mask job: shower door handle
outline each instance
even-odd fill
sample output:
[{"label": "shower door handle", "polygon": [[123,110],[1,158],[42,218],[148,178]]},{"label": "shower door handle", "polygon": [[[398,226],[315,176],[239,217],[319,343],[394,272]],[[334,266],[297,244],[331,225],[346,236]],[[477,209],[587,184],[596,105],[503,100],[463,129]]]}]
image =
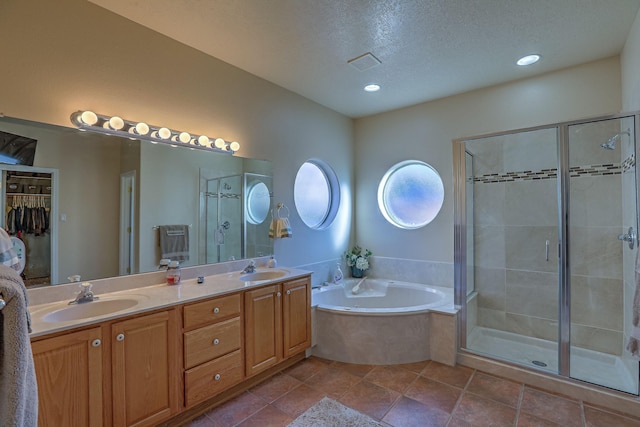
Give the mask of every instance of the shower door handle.
[{"label": "shower door handle", "polygon": [[627,234],[619,234],[618,239],[622,241],[628,242],[628,243],[630,249],[634,249],[636,240],[637,238],[637,234],[633,227],[629,227],[628,232]]},{"label": "shower door handle", "polygon": [[550,249],[550,244],[549,240],[546,240],[545,245],[545,258],[547,262],[549,261]]}]

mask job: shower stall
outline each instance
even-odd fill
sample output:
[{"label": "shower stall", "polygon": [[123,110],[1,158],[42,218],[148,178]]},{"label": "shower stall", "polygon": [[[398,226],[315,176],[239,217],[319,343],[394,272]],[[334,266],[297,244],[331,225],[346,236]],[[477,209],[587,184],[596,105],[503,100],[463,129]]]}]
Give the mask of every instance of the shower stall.
[{"label": "shower stall", "polygon": [[637,395],[639,380],[639,362],[625,349],[632,330],[632,305],[635,289],[634,275],[637,249],[638,211],[638,183],[636,171],[636,134],[639,116],[631,114],[605,117],[454,140],[456,304],[461,305],[460,350]]}]

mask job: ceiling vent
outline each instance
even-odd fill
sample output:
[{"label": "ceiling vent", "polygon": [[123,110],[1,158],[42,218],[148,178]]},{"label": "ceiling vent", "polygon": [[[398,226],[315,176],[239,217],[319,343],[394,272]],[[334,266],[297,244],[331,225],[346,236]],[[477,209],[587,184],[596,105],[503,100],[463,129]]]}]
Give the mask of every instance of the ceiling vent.
[{"label": "ceiling vent", "polygon": [[366,53],[354,58],[347,61],[348,63],[360,71],[365,71],[374,67],[381,64],[381,61],[377,58],[372,54],[372,53],[368,52]]}]

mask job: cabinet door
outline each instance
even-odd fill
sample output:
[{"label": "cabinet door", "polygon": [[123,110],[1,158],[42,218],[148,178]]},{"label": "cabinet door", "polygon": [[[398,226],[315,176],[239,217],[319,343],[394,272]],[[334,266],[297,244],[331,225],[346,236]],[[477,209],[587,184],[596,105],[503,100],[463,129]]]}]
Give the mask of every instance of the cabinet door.
[{"label": "cabinet door", "polygon": [[103,419],[102,368],[103,347],[101,342],[102,336],[100,327],[33,342],[32,348],[38,387],[39,410],[38,426],[101,426]]},{"label": "cabinet door", "polygon": [[245,351],[246,362],[245,367],[247,377],[256,374],[278,363],[282,358],[282,337],[281,286],[277,284],[245,292],[245,313],[246,317],[245,332]]},{"label": "cabinet door", "polygon": [[310,347],[311,343],[311,303],[310,282],[309,278],[301,278],[303,279],[294,280],[283,284],[283,327],[284,357],[286,358],[296,354]]},{"label": "cabinet door", "polygon": [[176,413],[179,405],[177,389],[179,375],[178,334],[175,309],[119,322],[113,324],[111,330],[112,354],[113,421],[115,426],[133,426],[154,425]]}]

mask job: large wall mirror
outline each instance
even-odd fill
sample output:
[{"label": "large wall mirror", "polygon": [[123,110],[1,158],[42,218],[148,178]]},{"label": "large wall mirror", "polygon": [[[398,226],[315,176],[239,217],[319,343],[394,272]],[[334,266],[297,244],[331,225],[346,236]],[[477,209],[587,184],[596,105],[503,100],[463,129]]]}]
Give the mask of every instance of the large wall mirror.
[{"label": "large wall mirror", "polygon": [[179,247],[173,249],[181,254],[183,267],[270,255],[273,251],[273,242],[268,236],[273,191],[271,162],[199,150],[84,132],[74,129],[3,117],[0,121],[0,155],[5,152],[14,157],[30,141],[35,140],[35,152],[21,157],[17,165],[5,164],[11,160],[0,160],[2,176],[0,208],[4,211],[1,225],[24,244],[24,282],[31,286],[64,283],[79,277],[82,281],[157,270],[167,245],[159,233],[168,232]]}]

